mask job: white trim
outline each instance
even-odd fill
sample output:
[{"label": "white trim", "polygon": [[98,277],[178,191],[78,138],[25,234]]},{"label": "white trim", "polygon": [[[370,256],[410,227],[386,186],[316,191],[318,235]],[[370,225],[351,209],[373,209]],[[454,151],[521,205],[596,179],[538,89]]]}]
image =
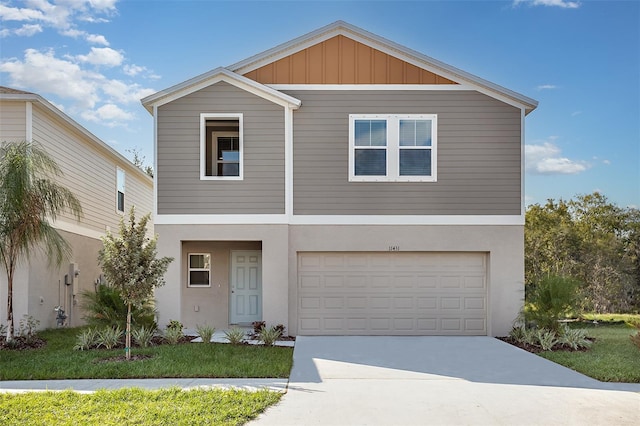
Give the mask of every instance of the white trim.
[{"label": "white trim", "polygon": [[169,215],[155,215],[153,225],[232,225],[239,224],[246,225],[250,224],[255,225],[287,224],[292,225],[524,225],[524,215],[379,215],[294,215],[290,216],[262,214],[252,215]]},{"label": "white trim", "polygon": [[[212,180],[216,181],[227,180],[243,180],[243,168],[244,164],[243,155],[243,113],[200,113],[200,180]],[[237,119],[239,127],[238,136],[239,134],[239,176],[228,176],[206,175],[206,123],[208,119]],[[212,169],[214,166],[212,163]]]},{"label": "white trim", "polygon": [[294,191],[293,179],[293,108],[284,108],[285,142],[285,215],[290,218],[293,214],[293,189]]},{"label": "white trim", "polygon": [[[211,253],[197,252],[187,252],[187,288],[207,288],[212,286],[212,273],[211,269],[212,261],[212,257]],[[192,285],[190,281],[190,273],[192,270],[197,271],[205,271],[205,270],[209,272],[209,283],[206,285],[202,284],[198,284]],[[209,268],[191,268],[190,263],[190,255],[196,255],[209,256]]]},{"label": "white trim", "polygon": [[364,90],[397,91],[401,90],[408,91],[476,91],[477,88],[464,84],[373,84],[282,84],[267,84],[267,86],[279,91],[286,90],[309,90],[313,91],[317,90],[346,91],[355,91]]},{"label": "white trim", "polygon": [[153,215],[155,219],[158,213],[158,148],[158,107],[154,105],[153,108],[153,158],[154,167],[153,186]]},{"label": "white trim", "polygon": [[179,84],[158,92],[142,99],[141,102],[148,111],[152,113],[153,106],[161,106],[180,98],[220,82],[225,82],[281,106],[286,107],[298,108],[301,104],[300,100],[271,88],[255,81],[234,73],[224,68],[219,67],[207,73],[198,76]]},{"label": "white trim", "polygon": [[520,151],[521,161],[521,189],[520,187],[521,195],[521,214],[524,218],[526,212],[525,199],[525,154],[524,150],[525,146],[525,119],[526,111],[523,109],[521,109],[521,141],[520,145],[521,153]]},{"label": "white trim", "polygon": [[80,224],[67,222],[63,220],[58,219],[53,222],[52,225],[54,228],[60,230],[95,239],[100,239],[106,235],[106,232],[101,232],[91,229],[85,227]]},{"label": "white trim", "polygon": [[26,124],[25,134],[27,142],[33,142],[33,115],[32,102],[25,102]]},{"label": "white trim", "polygon": [[207,224],[262,224],[266,225],[275,224],[285,224],[289,223],[287,214],[257,214],[215,215],[205,214],[201,215],[193,214],[157,214],[154,218],[154,225],[162,224],[163,225],[171,225],[192,224],[196,225]]},{"label": "white trim", "polygon": [[[349,149],[348,176],[349,182],[437,182],[437,114],[349,114]],[[386,121],[387,144],[383,147],[372,146],[367,149],[379,149],[386,151],[386,174],[383,176],[355,175],[355,151],[359,148],[355,146],[355,121],[359,119],[377,119]],[[431,124],[431,146],[417,147],[415,149],[429,150],[431,155],[431,175],[400,175],[400,153],[402,149],[413,149],[409,147],[402,147],[399,143],[399,124],[402,119],[409,120],[429,120]]]}]

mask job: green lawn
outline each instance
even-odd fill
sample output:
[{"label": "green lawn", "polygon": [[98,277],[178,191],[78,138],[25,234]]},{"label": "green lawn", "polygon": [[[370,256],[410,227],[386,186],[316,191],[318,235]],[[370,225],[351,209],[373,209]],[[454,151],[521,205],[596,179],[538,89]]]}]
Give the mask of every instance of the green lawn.
[{"label": "green lawn", "polygon": [[0,380],[67,379],[92,378],[148,378],[177,377],[228,378],[285,378],[289,376],[292,363],[292,348],[239,345],[194,343],[175,345],[163,345],[146,348],[132,348],[132,355],[147,354],[153,358],[126,362],[99,362],[103,359],[125,354],[123,349],[78,351],[72,349],[79,329],[53,329],[43,331],[38,335],[49,342],[44,348],[18,351],[14,350],[1,350],[0,355]]},{"label": "green lawn", "polygon": [[[640,383],[640,350],[630,340],[631,335],[637,333],[638,329],[624,323],[614,324],[603,323],[604,319],[598,316],[599,324],[579,323],[572,325],[578,328],[586,328],[590,337],[594,337],[596,340],[590,349],[584,352],[570,352],[560,351],[539,353],[540,356],[580,372],[588,376],[607,382],[617,382]],[[640,316],[636,315],[630,319],[640,319]]]},{"label": "green lawn", "polygon": [[111,391],[103,390],[90,394],[80,394],[72,391],[56,392],[33,392],[21,394],[0,394],[0,425],[123,425],[127,424],[144,425],[241,425],[254,418],[269,406],[279,401],[281,394],[276,392],[262,391],[254,392],[234,390],[194,390],[184,391],[175,388],[155,391],[136,389],[126,389]]}]

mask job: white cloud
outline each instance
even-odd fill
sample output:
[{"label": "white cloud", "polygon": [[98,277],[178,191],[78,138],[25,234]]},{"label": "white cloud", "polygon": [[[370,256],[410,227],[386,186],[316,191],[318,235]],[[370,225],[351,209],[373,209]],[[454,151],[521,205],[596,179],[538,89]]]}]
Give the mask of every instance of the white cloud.
[{"label": "white cloud", "polygon": [[78,55],[77,58],[82,62],[87,62],[94,65],[102,65],[110,67],[118,66],[122,64],[124,57],[122,53],[111,48],[107,47],[102,48],[92,47],[90,53],[86,55]]},{"label": "white cloud", "polygon": [[101,88],[105,94],[109,95],[113,100],[123,103],[134,103],[139,102],[140,99],[156,92],[151,89],[142,88],[137,84],[127,84],[119,80],[110,80],[102,84]]},{"label": "white cloud", "polygon": [[114,104],[108,103],[95,110],[87,110],[82,112],[81,115],[85,120],[97,122],[105,122],[111,127],[119,125],[124,121],[129,121],[134,119],[135,115],[122,109]]},{"label": "white cloud", "polygon": [[23,4],[27,7],[12,7],[5,4],[0,5],[0,18],[5,26],[11,21],[21,22],[25,21],[39,23],[59,30],[61,34],[74,37],[70,31],[75,29],[75,20],[79,20],[87,22],[108,22],[101,15],[109,16],[115,12],[117,0],[25,0]]},{"label": "white cloud", "polygon": [[18,88],[28,88],[33,92],[51,93],[64,98],[74,100],[79,106],[92,108],[99,99],[95,82],[104,78],[100,75],[83,70],[79,65],[68,60],[57,58],[52,50],[41,52],[34,49],[26,49],[23,61],[14,58],[0,63],[0,72],[5,72],[9,74],[12,85]]},{"label": "white cloud", "polygon": [[582,4],[578,1],[558,0],[514,0],[512,5],[517,6],[524,3],[535,6],[543,6],[558,7],[568,9],[575,9],[579,8]]},{"label": "white cloud", "polygon": [[105,46],[109,46],[110,44],[109,43],[104,36],[95,34],[88,34],[86,35],[86,39],[89,43],[96,44],[100,44]]},{"label": "white cloud", "polygon": [[535,88],[539,91],[542,90],[551,90],[559,88],[557,87],[559,86],[549,84],[545,84],[543,85],[539,85]]},{"label": "white cloud", "polygon": [[[587,162],[572,160],[563,156],[560,148],[552,142],[547,141],[541,144],[525,145],[525,171],[532,174],[546,175],[569,174],[578,174],[587,170],[590,166]],[[555,140],[555,137],[550,137],[551,141]]]},{"label": "white cloud", "polygon": [[146,70],[146,67],[139,66],[135,65],[124,65],[123,70],[125,74],[131,76],[135,76]]},{"label": "white cloud", "polygon": [[32,36],[43,31],[42,26],[38,24],[25,24],[20,27],[12,29],[3,28],[0,32],[0,37],[7,37],[12,35],[28,37]]}]

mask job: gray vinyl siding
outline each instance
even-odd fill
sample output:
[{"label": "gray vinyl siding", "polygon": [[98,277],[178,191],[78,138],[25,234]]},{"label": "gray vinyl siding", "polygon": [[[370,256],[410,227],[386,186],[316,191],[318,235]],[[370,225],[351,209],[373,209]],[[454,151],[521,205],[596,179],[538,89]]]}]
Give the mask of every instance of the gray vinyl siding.
[{"label": "gray vinyl siding", "polygon": [[[487,96],[473,91],[292,91],[285,92],[303,101],[301,108],[294,112],[294,214],[307,215],[508,215],[520,214],[521,204],[521,114],[519,109]],[[348,132],[349,114],[438,114],[437,153],[437,182],[348,182]]]},{"label": "gray vinyl siding", "polygon": [[[157,202],[159,214],[284,214],[285,195],[284,136],[284,108],[224,82],[213,85],[173,101],[158,108],[157,123]],[[244,175],[243,180],[200,180],[200,113],[243,113],[243,147]]]},{"label": "gray vinyl siding", "polygon": [[24,102],[8,101],[0,101],[0,142],[11,141],[24,141],[26,138],[26,107]]},{"label": "gray vinyl siding", "polygon": [[136,214],[138,218],[153,211],[153,191],[152,182],[130,163],[116,158],[105,149],[98,146],[84,135],[41,106],[34,104],[33,113],[33,140],[40,143],[44,148],[56,161],[64,174],[55,181],[71,190],[81,203],[83,215],[79,224],[71,214],[66,212],[61,215],[62,220],[99,232],[105,232],[107,227],[116,233],[121,216],[116,209],[116,166],[125,170],[125,209],[127,213],[132,205],[136,205]]}]

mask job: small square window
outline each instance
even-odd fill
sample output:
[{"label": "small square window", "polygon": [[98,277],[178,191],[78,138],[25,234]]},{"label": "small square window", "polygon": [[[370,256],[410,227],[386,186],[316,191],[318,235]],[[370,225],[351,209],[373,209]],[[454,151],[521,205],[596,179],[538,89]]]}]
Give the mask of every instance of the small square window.
[{"label": "small square window", "polygon": [[190,253],[188,256],[188,287],[209,287],[211,284],[210,277],[211,279],[211,256],[207,253]]}]

